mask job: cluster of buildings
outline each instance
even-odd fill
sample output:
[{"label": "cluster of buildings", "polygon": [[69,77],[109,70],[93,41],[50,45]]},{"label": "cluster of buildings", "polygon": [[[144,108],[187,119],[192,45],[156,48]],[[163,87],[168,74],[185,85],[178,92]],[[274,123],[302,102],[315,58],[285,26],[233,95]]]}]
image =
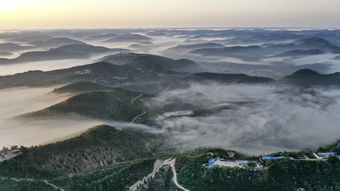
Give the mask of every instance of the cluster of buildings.
[{"label": "cluster of buildings", "polygon": [[317,152],[315,153],[285,153],[281,155],[267,156],[262,156],[258,158],[260,159],[256,161],[254,160],[227,160],[222,158],[216,157],[218,158],[211,158],[207,161],[208,162],[203,164],[204,167],[216,167],[214,166],[222,167],[226,167],[247,169],[260,170],[264,168],[265,161],[278,160],[284,159],[295,160],[327,160],[330,156],[334,156],[340,159],[340,152]]},{"label": "cluster of buildings", "polygon": [[159,120],[161,120],[173,117],[177,117],[190,116],[194,114],[194,112],[190,110],[185,110],[181,111],[177,111],[164,113],[156,118]]},{"label": "cluster of buildings", "polygon": [[260,161],[271,160],[278,160],[282,159],[287,158],[291,160],[327,160],[330,156],[334,156],[340,159],[340,152],[319,152],[311,153],[307,152],[305,153],[286,153],[281,155],[269,156],[264,156],[260,157]]},{"label": "cluster of buildings", "polygon": [[14,148],[16,149],[4,149],[0,151],[0,163],[6,160],[9,160],[21,154],[22,153],[20,149]]},{"label": "cluster of buildings", "polygon": [[249,168],[256,170],[262,169],[263,167],[263,165],[257,161],[243,160],[228,160],[221,158],[210,158],[207,163],[204,163],[203,166],[208,167],[212,167],[216,166],[223,167],[240,168],[244,169]]}]

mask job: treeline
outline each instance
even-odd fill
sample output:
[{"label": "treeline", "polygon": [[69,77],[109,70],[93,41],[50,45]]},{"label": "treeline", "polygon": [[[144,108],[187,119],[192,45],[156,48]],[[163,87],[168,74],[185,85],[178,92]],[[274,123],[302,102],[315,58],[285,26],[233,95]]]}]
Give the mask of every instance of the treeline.
[{"label": "treeline", "polygon": [[142,160],[129,163],[118,164],[113,166],[94,170],[83,174],[79,174],[74,176],[70,178],[66,177],[63,179],[57,179],[52,182],[62,187],[66,190],[79,191],[120,191],[127,190],[127,188],[148,174],[152,172],[155,159],[149,159],[147,160]]},{"label": "treeline", "polygon": [[340,191],[340,160],[331,157],[329,161],[284,161],[273,164],[269,169],[256,171],[233,168],[225,168],[217,167],[207,168],[202,166],[202,163],[207,160],[207,156],[186,156],[177,159],[177,168],[179,183],[190,190],[201,191],[221,191],[225,190],[232,191],[271,191],[275,190],[284,191],[294,191],[300,188],[302,188],[308,191]]},{"label": "treeline", "polygon": [[[131,162],[127,162],[96,169],[81,173],[73,174],[66,174],[56,173],[49,171],[38,171],[33,168],[26,168],[17,161],[7,161],[1,165],[0,172],[0,191],[51,191],[56,189],[38,180],[46,180],[66,190],[75,191],[118,191],[125,190],[143,177],[152,172],[155,159],[147,159],[145,160],[140,160]],[[25,177],[36,181],[22,181],[18,182],[11,180],[10,177],[21,178]],[[1,175],[7,175],[2,177]]]}]

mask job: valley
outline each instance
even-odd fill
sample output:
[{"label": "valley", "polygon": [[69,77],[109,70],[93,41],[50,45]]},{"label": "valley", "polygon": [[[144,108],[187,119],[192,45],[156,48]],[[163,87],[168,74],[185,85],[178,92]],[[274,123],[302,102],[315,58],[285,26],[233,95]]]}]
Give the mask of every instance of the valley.
[{"label": "valley", "polygon": [[78,191],[96,190],[166,191],[198,191],[223,190],[248,191],[299,190],[335,191],[340,189],[339,179],[340,171],[339,148],[340,76],[338,59],[340,52],[340,32],[336,30],[252,29],[143,29],[73,29],[75,30],[6,31],[0,34],[0,52],[10,52],[12,56],[0,56],[0,190],[13,191]]}]

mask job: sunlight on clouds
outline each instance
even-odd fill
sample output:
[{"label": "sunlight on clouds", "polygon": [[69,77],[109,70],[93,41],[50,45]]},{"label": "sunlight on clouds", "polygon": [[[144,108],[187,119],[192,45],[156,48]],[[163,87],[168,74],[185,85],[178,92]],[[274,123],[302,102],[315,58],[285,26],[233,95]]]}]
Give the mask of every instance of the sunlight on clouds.
[{"label": "sunlight on clouds", "polygon": [[29,9],[36,7],[37,8],[41,8],[46,6],[53,1],[45,0],[0,0],[1,5],[0,8],[1,13],[9,13],[14,12],[18,13],[18,11],[21,11]]},{"label": "sunlight on clouds", "polygon": [[293,0],[196,0],[92,0],[0,0],[0,28],[74,28],[83,27],[87,28],[104,27],[185,27],[198,26],[202,27],[215,26],[322,26],[335,26],[339,27],[340,12],[337,10],[340,5],[340,1],[336,0],[301,0],[299,1]]},{"label": "sunlight on clouds", "polygon": [[0,9],[1,12],[7,12],[16,11],[21,9],[24,8],[23,3],[26,1],[20,0],[4,0],[0,1],[1,4]]}]

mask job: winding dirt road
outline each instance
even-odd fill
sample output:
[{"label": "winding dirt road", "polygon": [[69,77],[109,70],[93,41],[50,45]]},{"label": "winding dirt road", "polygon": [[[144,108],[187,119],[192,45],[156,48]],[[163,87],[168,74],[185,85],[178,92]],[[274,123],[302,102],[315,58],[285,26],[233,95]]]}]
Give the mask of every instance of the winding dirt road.
[{"label": "winding dirt road", "polygon": [[170,166],[172,170],[173,176],[172,180],[173,182],[176,186],[178,188],[181,190],[185,191],[189,191],[189,190],[185,188],[178,183],[177,176],[176,167],[175,169],[176,158],[172,159],[171,158],[163,161],[161,160],[157,160],[155,161],[153,171],[149,174],[138,181],[129,188],[129,191],[136,191],[144,185],[150,180],[155,177],[155,176],[160,170],[163,166]]}]

